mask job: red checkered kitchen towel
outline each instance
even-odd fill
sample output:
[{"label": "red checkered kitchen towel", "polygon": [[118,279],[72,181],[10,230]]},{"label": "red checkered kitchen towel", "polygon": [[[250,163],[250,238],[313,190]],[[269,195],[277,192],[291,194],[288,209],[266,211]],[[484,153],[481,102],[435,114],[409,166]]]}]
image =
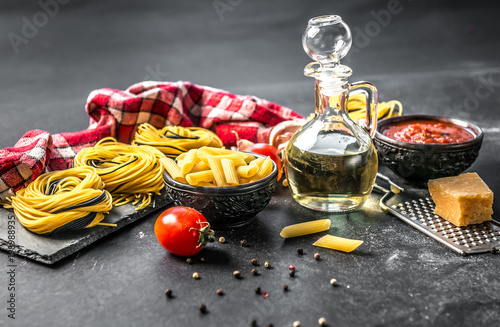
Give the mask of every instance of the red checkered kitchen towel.
[{"label": "red checkered kitchen towel", "polygon": [[115,90],[107,88],[93,91],[87,100],[86,111],[90,118],[90,127],[80,132],[53,134],[39,130],[28,131],[13,147],[0,150],[0,198],[4,198],[21,188],[26,186],[43,172],[64,169],[72,166],[73,158],[83,148],[95,145],[103,137],[112,136],[125,143],[131,143],[139,124],[147,122],[158,128],[162,128],[166,125],[198,126],[210,129],[217,133],[226,146],[234,145],[236,140],[233,130],[237,132],[241,138],[256,142],[267,142],[272,127],[283,121],[302,117],[288,108],[255,97],[234,95],[222,90],[192,84],[188,82],[142,82],[131,86],[125,91]]}]

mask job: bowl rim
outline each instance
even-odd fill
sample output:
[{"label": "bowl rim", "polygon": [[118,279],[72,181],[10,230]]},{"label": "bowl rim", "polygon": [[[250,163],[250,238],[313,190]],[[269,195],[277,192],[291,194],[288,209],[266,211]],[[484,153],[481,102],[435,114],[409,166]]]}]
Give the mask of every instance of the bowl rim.
[{"label": "bowl rim", "polygon": [[[163,171],[163,177],[164,183],[170,185],[168,186],[180,191],[187,191],[191,193],[217,195],[237,195],[254,191],[264,187],[274,180],[277,182],[278,169],[276,164],[272,159],[273,169],[269,175],[257,181],[245,184],[234,186],[216,187],[194,186],[176,181],[167,173],[165,169]],[[251,152],[241,151],[240,152],[249,153],[257,157],[268,157],[263,155]]]},{"label": "bowl rim", "polygon": [[[374,139],[396,146],[403,148],[422,150],[432,150],[451,151],[467,149],[481,144],[484,136],[482,129],[477,125],[466,120],[435,115],[419,114],[411,114],[413,115],[396,116],[387,118],[379,121],[378,124]],[[381,132],[384,127],[393,124],[412,120],[418,120],[441,121],[451,123],[460,127],[465,128],[473,132],[475,135],[473,139],[459,143],[435,144],[430,144],[410,143],[401,141],[388,137]]]}]

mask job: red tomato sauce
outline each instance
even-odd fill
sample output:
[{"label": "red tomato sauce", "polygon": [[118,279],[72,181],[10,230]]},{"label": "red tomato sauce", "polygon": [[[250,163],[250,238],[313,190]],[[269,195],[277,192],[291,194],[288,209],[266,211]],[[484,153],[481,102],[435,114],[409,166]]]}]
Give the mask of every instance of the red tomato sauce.
[{"label": "red tomato sauce", "polygon": [[421,144],[438,144],[461,143],[472,139],[476,136],[467,129],[451,123],[436,121],[406,121],[386,128],[383,132],[384,135],[403,142]]}]

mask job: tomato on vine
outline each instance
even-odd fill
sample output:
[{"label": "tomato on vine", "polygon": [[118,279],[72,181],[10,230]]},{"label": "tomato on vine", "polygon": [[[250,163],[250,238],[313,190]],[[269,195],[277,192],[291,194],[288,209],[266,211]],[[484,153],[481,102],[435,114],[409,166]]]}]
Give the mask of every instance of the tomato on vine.
[{"label": "tomato on vine", "polygon": [[201,251],[207,243],[215,241],[214,231],[210,229],[210,225],[204,216],[199,212],[192,208],[179,206],[170,208],[160,214],[155,223],[154,229],[156,237],[161,245],[168,251],[173,254],[181,256],[191,256]]}]

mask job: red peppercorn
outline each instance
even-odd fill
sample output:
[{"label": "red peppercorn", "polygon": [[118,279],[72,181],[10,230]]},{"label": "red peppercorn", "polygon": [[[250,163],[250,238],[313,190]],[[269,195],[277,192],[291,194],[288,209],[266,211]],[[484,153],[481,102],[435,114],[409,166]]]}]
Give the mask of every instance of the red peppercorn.
[{"label": "red peppercorn", "polygon": [[290,271],[294,271],[296,267],[293,265],[289,265],[289,269]]}]

